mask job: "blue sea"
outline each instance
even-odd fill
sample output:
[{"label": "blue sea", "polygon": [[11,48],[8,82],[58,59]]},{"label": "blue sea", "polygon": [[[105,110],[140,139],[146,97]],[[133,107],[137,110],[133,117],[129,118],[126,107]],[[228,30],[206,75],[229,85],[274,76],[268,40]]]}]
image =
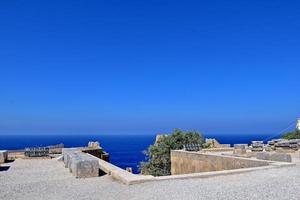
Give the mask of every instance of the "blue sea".
[{"label": "blue sea", "polygon": [[[23,149],[26,147],[33,147],[53,145],[63,143],[66,147],[87,146],[89,141],[99,141],[101,146],[110,154],[110,162],[122,168],[132,167],[134,172],[137,173],[139,172],[138,166],[140,162],[145,160],[145,156],[142,152],[150,145],[154,143],[155,139],[155,135],[45,135],[41,136],[35,135],[0,135],[0,149],[14,150]],[[269,137],[266,135],[206,135],[206,137],[211,138],[216,138],[220,143],[229,144],[245,143],[249,143],[253,140],[264,140]]]}]

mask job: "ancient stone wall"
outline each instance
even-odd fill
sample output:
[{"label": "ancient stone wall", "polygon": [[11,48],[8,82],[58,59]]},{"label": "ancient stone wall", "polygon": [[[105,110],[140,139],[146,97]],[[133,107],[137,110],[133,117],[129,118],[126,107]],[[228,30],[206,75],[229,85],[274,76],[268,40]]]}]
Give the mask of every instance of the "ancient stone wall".
[{"label": "ancient stone wall", "polygon": [[195,152],[188,152],[180,150],[171,151],[171,175],[182,174],[197,173],[202,172],[217,171],[244,168],[256,167],[265,166],[269,165],[269,163],[265,161],[259,161],[251,159],[245,158],[239,158],[227,156]]}]

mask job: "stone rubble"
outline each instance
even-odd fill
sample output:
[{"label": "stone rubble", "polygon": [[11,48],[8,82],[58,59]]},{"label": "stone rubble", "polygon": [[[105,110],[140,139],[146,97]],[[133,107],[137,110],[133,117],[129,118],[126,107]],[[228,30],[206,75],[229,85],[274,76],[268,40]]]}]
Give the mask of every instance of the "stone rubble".
[{"label": "stone rubble", "polygon": [[293,139],[289,140],[281,139],[274,139],[270,141],[269,140],[267,146],[265,148],[266,151],[270,151],[285,152],[293,152],[298,150],[300,146],[300,139]]},{"label": "stone rubble", "polygon": [[264,146],[263,141],[252,141],[251,146],[252,148],[250,149],[254,152],[262,152],[264,148]]}]

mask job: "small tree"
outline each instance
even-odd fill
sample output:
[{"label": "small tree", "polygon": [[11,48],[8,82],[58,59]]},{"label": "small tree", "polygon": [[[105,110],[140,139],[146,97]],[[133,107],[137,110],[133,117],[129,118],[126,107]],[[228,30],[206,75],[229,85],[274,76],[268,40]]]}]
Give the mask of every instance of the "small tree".
[{"label": "small tree", "polygon": [[296,131],[289,132],[282,136],[284,137],[281,138],[286,139],[300,139],[300,130],[294,130]]},{"label": "small tree", "polygon": [[155,176],[162,176],[171,174],[171,165],[170,152],[171,150],[182,149],[184,145],[188,144],[197,143],[203,145],[204,141],[202,134],[196,131],[190,131],[184,132],[179,129],[175,129],[172,134],[160,137],[158,141],[153,145],[149,146],[149,147],[144,153],[147,157],[147,162],[141,162],[140,164],[141,174],[149,174]]}]

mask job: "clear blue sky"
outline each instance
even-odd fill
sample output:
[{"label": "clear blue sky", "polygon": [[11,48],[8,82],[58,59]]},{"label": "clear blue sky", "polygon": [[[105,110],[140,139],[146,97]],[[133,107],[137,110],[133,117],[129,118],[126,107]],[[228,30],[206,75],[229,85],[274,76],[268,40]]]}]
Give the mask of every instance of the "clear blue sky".
[{"label": "clear blue sky", "polygon": [[159,0],[113,1],[24,1],[5,0],[0,3],[0,134],[98,134],[132,133],[147,134],[161,132],[168,132],[174,128],[196,129],[209,134],[272,134],[284,128],[293,120],[300,116],[300,96],[299,85],[300,63],[300,1],[273,0],[245,1],[165,1]]}]

